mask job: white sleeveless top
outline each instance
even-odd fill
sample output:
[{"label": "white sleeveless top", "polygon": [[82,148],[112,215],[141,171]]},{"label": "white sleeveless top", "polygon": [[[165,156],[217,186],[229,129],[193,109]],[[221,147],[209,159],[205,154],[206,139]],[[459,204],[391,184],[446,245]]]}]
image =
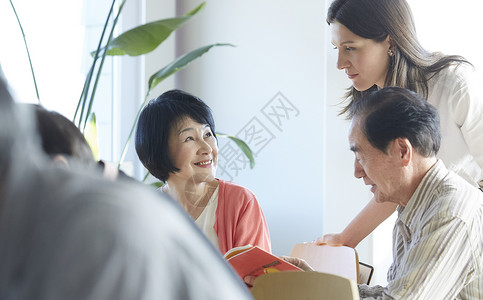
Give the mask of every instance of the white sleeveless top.
[{"label": "white sleeveless top", "polygon": [[214,229],[216,218],[216,213],[218,202],[218,192],[219,188],[218,185],[214,192],[207,205],[203,211],[200,215],[195,221],[197,225],[211,242],[215,247],[217,249],[219,249],[219,243],[217,235]]}]

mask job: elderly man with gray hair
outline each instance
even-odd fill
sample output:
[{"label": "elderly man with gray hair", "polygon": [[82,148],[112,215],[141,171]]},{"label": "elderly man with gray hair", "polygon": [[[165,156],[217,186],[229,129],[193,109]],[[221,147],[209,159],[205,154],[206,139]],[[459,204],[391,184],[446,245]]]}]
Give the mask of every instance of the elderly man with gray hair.
[{"label": "elderly man with gray hair", "polygon": [[351,124],[349,132],[350,149],[355,153],[354,176],[363,179],[364,183],[369,186],[377,202],[392,202],[398,204],[398,216],[393,233],[393,262],[388,272],[388,285],[384,287],[359,286],[361,299],[483,299],[483,193],[444,166],[443,162],[435,157],[440,147],[440,130],[439,117],[435,108],[417,94],[406,89],[393,87],[386,87],[355,101],[350,110]]}]

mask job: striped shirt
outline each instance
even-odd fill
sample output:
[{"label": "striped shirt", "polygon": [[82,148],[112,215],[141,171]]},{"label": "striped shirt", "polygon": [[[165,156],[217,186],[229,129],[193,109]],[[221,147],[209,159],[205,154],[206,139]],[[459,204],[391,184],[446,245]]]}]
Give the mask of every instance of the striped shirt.
[{"label": "striped shirt", "polygon": [[409,201],[406,207],[398,207],[398,216],[393,233],[393,262],[388,272],[388,285],[384,288],[379,286],[373,287],[359,286],[361,299],[483,299],[483,193],[452,172],[447,170],[442,161],[439,161],[428,171]]}]

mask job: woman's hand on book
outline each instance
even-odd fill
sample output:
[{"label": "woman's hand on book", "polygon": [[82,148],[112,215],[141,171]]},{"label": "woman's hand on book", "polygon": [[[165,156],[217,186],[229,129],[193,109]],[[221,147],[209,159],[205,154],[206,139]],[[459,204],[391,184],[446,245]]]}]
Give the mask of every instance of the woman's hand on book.
[{"label": "woman's hand on book", "polygon": [[280,256],[280,258],[298,267],[304,271],[313,271],[313,268],[303,259],[295,257],[284,256]]},{"label": "woman's hand on book", "polygon": [[[280,256],[279,258],[303,270],[304,271],[313,271],[313,268],[304,260],[300,258],[284,256]],[[247,286],[251,289],[252,288],[254,283],[257,276],[253,276],[249,275],[243,278],[243,280]]]},{"label": "woman's hand on book", "polygon": [[244,277],[244,281],[248,288],[250,289],[252,288],[256,278],[256,276],[253,276],[249,275]]}]

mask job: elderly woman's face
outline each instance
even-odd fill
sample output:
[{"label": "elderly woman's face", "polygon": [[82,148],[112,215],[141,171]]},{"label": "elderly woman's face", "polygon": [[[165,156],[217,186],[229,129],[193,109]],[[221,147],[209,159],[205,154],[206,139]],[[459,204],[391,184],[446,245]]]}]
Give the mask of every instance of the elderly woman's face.
[{"label": "elderly woman's face", "polygon": [[172,129],[169,139],[169,146],[170,156],[174,165],[181,171],[170,174],[168,180],[187,180],[194,179],[195,182],[209,182],[215,179],[218,157],[218,148],[216,139],[208,124],[201,124],[188,117],[186,117],[178,122],[177,126]]}]

